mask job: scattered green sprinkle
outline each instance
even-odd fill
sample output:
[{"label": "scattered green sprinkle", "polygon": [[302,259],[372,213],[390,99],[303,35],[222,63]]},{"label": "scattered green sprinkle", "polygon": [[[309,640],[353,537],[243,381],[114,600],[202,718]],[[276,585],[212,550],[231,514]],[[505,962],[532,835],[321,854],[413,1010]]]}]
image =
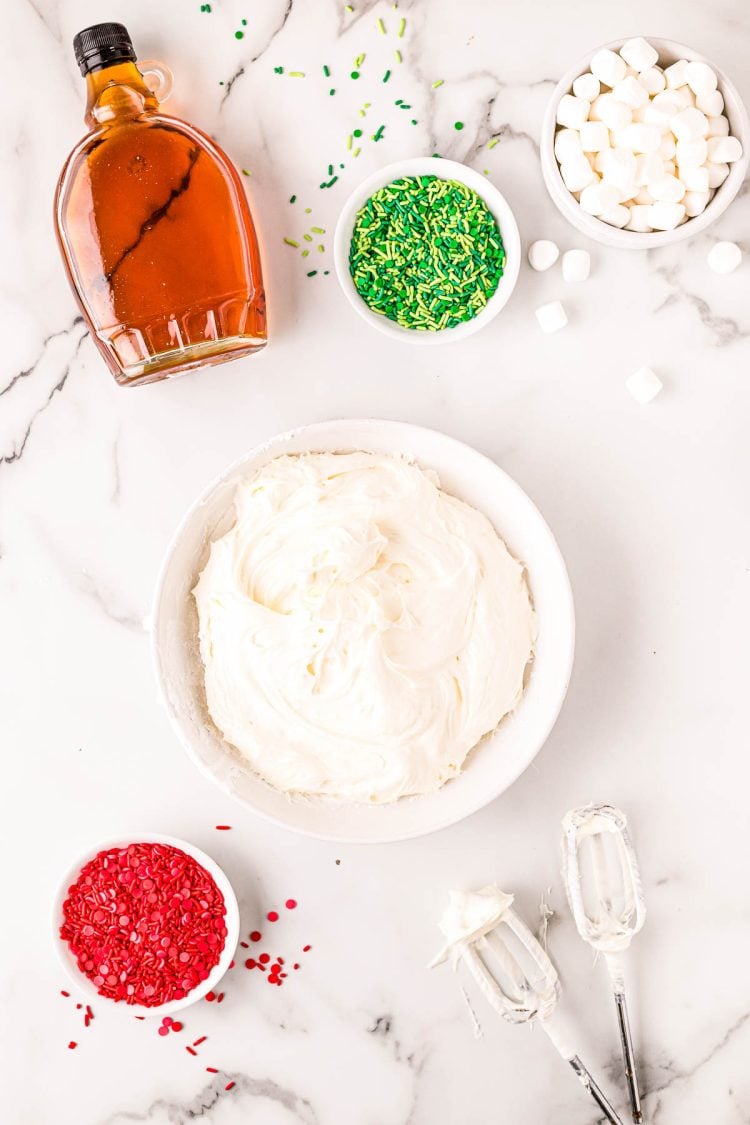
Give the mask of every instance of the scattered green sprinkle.
[{"label": "scattered green sprinkle", "polygon": [[333,172],[333,165],[329,163],[328,168],[328,177],[332,176]]},{"label": "scattered green sprinkle", "polygon": [[499,143],[500,139],[499,137],[493,137],[488,143],[487,147],[491,150]]},{"label": "scattered green sprinkle", "polygon": [[354,61],[354,65],[357,69],[361,68],[366,56],[363,52],[362,54],[358,55]]},{"label": "scattered green sprinkle", "polygon": [[378,128],[375,134],[373,134],[371,139],[375,142],[379,141],[382,138],[385,126],[381,124]]},{"label": "scattered green sprinkle", "polygon": [[403,38],[406,26],[406,18],[401,18],[397,34],[399,38]]},{"label": "scattered green sprinkle", "polygon": [[362,130],[356,127],[353,131],[353,137],[358,138],[362,136]]},{"label": "scattered green sprinkle", "polygon": [[385,83],[390,79],[391,73],[390,69],[387,69],[384,74],[383,79],[382,77],[382,82]]},{"label": "scattered green sprinkle", "polygon": [[357,70],[353,70],[350,75],[350,76],[353,80],[357,80],[360,76],[358,71]]},{"label": "scattered green sprinkle", "polygon": [[242,170],[243,175],[247,177],[251,177],[252,176],[252,172],[251,171],[244,168]]},{"label": "scattered green sprinkle", "polygon": [[301,256],[304,260],[309,254],[309,250],[308,249],[304,249],[301,254]]},{"label": "scattered green sprinkle", "polygon": [[309,208],[305,208],[305,212],[306,214],[310,214],[312,209],[308,207]]},{"label": "scattered green sprinkle", "polygon": [[234,33],[234,37],[238,40],[240,40],[244,38],[244,32],[240,30],[238,30]]},{"label": "scattered green sprinkle", "polygon": [[305,73],[303,72],[295,71],[293,72],[289,72],[288,76],[291,77],[305,77]]},{"label": "scattered green sprinkle", "polygon": [[290,198],[289,200],[290,204],[291,204],[295,203],[297,198],[296,194],[293,194]]},{"label": "scattered green sprinkle", "polygon": [[242,19],[241,22],[243,26],[247,26],[247,19]]},{"label": "scattered green sprinkle", "polygon": [[317,275],[318,270],[312,270],[307,273],[307,277],[312,277]]},{"label": "scattered green sprinkle", "polygon": [[274,73],[279,74],[283,74],[284,70],[283,66],[276,66],[278,67],[274,67]]},{"label": "scattered green sprinkle", "polygon": [[306,233],[303,235],[303,239],[308,242],[312,242],[313,240],[311,235]]},{"label": "scattered green sprinkle", "polygon": [[506,255],[498,225],[483,200],[463,183],[429,175],[399,178],[374,193],[356,215],[349,253],[349,267],[356,289],[369,308],[409,330],[436,331],[452,328],[478,315],[494,294],[505,269]]},{"label": "scattered green sprinkle", "polygon": [[346,5],[344,10],[349,13],[352,13],[354,10],[352,6],[350,5]]},{"label": "scattered green sprinkle", "polygon": [[359,155],[361,151],[361,147],[358,147],[354,149],[353,153],[353,157],[355,158]]},{"label": "scattered green sprinkle", "polygon": [[444,80],[443,79],[439,79],[432,83],[432,89],[436,89],[443,85],[444,84]]},{"label": "scattered green sprinkle", "polygon": [[317,246],[317,250],[322,253],[324,252],[324,245],[322,244],[318,244]]},{"label": "scattered green sprinkle", "polygon": [[454,129],[457,131],[461,131],[464,127],[464,123],[461,121],[456,121],[454,124]]},{"label": "scattered green sprinkle", "polygon": [[317,226],[311,226],[310,230],[313,233],[320,234],[324,234],[326,233],[325,229]]},{"label": "scattered green sprinkle", "polygon": [[330,70],[328,66],[327,65],[323,65],[323,72],[324,76],[329,77],[330,75]]},{"label": "scattered green sprinkle", "polygon": [[417,125],[418,123],[417,119],[411,119],[411,124],[413,125]]},{"label": "scattered green sprinkle", "polygon": [[330,90],[329,88],[329,96],[331,96],[335,95],[336,91],[335,88],[331,88]]},{"label": "scattered green sprinkle", "polygon": [[386,29],[382,18],[378,18],[377,25],[378,29],[382,35],[386,35]]},{"label": "scattered green sprinkle", "polygon": [[323,273],[324,276],[328,276],[330,271],[328,270],[324,270]]},{"label": "scattered green sprinkle", "polygon": [[397,63],[401,63],[402,62],[402,58],[401,53],[397,48],[394,53],[395,58]]},{"label": "scattered green sprinkle", "polygon": [[283,240],[285,244],[286,244],[294,248],[298,248],[300,244],[295,240],[288,237],[285,237]]}]

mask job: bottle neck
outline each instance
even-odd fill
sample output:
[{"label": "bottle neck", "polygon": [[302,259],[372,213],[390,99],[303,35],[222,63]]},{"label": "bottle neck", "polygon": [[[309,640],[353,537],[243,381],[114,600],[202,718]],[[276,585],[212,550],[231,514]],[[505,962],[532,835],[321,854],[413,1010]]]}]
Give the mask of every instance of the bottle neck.
[{"label": "bottle neck", "polygon": [[123,61],[91,72],[86,76],[87,92],[87,102],[84,120],[90,127],[105,126],[127,119],[158,111],[159,103],[154,93],[150,90],[135,63],[131,61]]}]

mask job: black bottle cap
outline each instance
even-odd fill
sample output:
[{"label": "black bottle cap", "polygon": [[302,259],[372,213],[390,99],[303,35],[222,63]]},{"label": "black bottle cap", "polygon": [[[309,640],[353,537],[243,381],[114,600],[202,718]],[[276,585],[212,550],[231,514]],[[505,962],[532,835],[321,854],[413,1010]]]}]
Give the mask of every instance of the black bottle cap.
[{"label": "black bottle cap", "polygon": [[74,37],[73,46],[76,59],[83,77],[89,73],[123,61],[136,61],[136,55],[128,31],[122,24],[113,22],[94,25],[81,31]]}]

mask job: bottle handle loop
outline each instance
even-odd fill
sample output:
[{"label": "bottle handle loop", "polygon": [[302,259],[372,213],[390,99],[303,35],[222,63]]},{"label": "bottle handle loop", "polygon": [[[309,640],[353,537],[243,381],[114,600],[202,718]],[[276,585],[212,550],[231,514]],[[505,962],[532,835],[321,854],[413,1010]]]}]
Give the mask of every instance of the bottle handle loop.
[{"label": "bottle handle loop", "polygon": [[148,87],[160,103],[165,102],[171,94],[173,86],[173,73],[167,65],[157,60],[141,60],[137,65]]}]

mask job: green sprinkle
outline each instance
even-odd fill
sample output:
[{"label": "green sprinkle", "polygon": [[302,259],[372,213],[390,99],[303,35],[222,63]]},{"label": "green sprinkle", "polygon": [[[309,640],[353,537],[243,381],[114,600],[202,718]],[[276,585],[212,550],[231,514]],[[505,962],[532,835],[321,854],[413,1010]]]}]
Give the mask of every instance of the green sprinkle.
[{"label": "green sprinkle", "polygon": [[322,244],[318,244],[317,247],[318,251],[322,253],[324,252],[324,245]]},{"label": "green sprinkle", "polygon": [[296,194],[294,194],[289,198],[289,203],[291,204],[295,203],[297,198]]},{"label": "green sprinkle", "polygon": [[487,147],[491,150],[499,143],[500,139],[499,137],[493,137],[488,143]]},{"label": "green sprinkle", "polygon": [[390,69],[387,69],[382,79],[382,82],[385,83],[390,79],[391,73]]},{"label": "green sprinkle", "polygon": [[362,130],[356,127],[353,131],[353,137],[358,138],[362,136]]},{"label": "green sprinkle", "polygon": [[350,5],[346,5],[344,10],[349,13],[352,13],[354,10],[352,6]]},{"label": "green sprinkle", "polygon": [[329,88],[329,96],[331,96],[335,95],[336,91],[335,88],[331,88],[330,90]]},{"label": "green sprinkle", "polygon": [[283,240],[284,243],[294,248],[298,248],[300,243],[286,236]]},{"label": "green sprinkle", "polygon": [[384,130],[385,126],[381,124],[377,130],[375,134],[373,134],[371,139],[375,142],[379,141],[382,137]]},{"label": "green sprinkle", "polygon": [[309,250],[308,249],[304,249],[301,254],[301,256],[304,260],[309,254]]},{"label": "green sprinkle", "polygon": [[354,67],[360,69],[366,57],[364,53],[359,55],[358,55],[354,61]]},{"label": "green sprinkle", "polygon": [[406,19],[402,18],[400,22],[397,34],[399,38],[403,38],[406,26]]},{"label": "green sprinkle", "polygon": [[305,73],[303,72],[296,71],[294,72],[289,72],[288,76],[291,77],[305,77]]},{"label": "green sprinkle", "polygon": [[326,233],[325,229],[317,226],[311,226],[310,230],[313,233],[320,234],[324,234]]},{"label": "green sprinkle", "polygon": [[395,55],[396,62],[400,64],[402,62],[402,58],[401,53],[397,48],[394,52],[394,57]]},{"label": "green sprinkle", "polygon": [[443,85],[444,83],[444,79],[440,79],[432,83],[432,89],[436,89]]},{"label": "green sprinkle", "polygon": [[323,273],[324,276],[328,276],[330,272],[329,270],[324,270]]},{"label": "green sprinkle", "polygon": [[386,29],[382,18],[378,18],[377,25],[378,29],[382,35],[386,35]]},{"label": "green sprinkle", "polygon": [[346,146],[348,151],[351,151],[353,143],[353,139],[352,134],[348,134]]},{"label": "green sprinkle", "polygon": [[361,147],[358,147],[354,149],[353,153],[353,157],[355,158],[359,155],[361,151]]},{"label": "green sprinkle", "polygon": [[305,214],[310,214],[312,209],[308,207],[309,208],[305,208]]},{"label": "green sprinkle", "polygon": [[328,177],[332,176],[333,172],[333,165],[329,163],[328,168]]},{"label": "green sprinkle", "polygon": [[278,67],[274,67],[274,73],[279,74],[283,74],[284,70],[283,66],[276,66]]},{"label": "green sprinkle", "polygon": [[411,119],[411,124],[413,125],[417,125],[418,123],[417,119]]},{"label": "green sprinkle", "polygon": [[303,239],[308,242],[312,242],[313,240],[311,235],[306,233],[303,235]]},{"label": "green sprinkle", "polygon": [[307,273],[307,277],[312,277],[317,275],[318,270],[312,270]]},{"label": "green sprinkle", "polygon": [[247,26],[247,19],[242,19],[241,22],[243,26]]},{"label": "green sprinkle", "polygon": [[244,32],[240,30],[239,30],[234,33],[234,37],[238,40],[240,40],[244,38]]},{"label": "green sprinkle", "polygon": [[328,66],[327,65],[323,65],[323,73],[326,77],[330,76],[330,70]]},{"label": "green sprinkle", "polygon": [[248,176],[246,177],[251,177],[252,173],[252,172],[248,170],[243,168],[242,171],[243,175]]},{"label": "green sprinkle", "polygon": [[353,70],[350,75],[351,79],[355,80],[359,79],[360,76],[358,71],[357,70]]},{"label": "green sprinkle", "polygon": [[465,124],[461,121],[456,121],[454,124],[454,129],[458,131],[464,130],[463,129]]}]

